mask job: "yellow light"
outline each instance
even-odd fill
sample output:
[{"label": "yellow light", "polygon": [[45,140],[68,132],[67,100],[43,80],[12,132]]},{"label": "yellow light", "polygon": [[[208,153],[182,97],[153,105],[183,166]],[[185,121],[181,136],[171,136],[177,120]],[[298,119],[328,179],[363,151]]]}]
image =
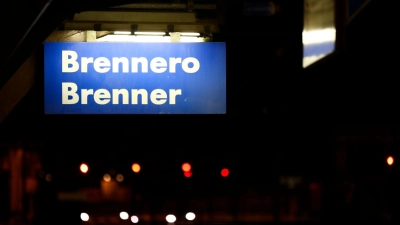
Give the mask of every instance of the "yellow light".
[{"label": "yellow light", "polygon": [[394,162],[394,158],[391,156],[390,156],[387,158],[387,162],[389,166],[393,165]]},{"label": "yellow light", "polygon": [[132,165],[132,168],[133,172],[138,173],[140,170],[141,169],[139,164],[135,163]]},{"label": "yellow light", "polygon": [[80,165],[80,169],[82,173],[87,173],[89,168],[88,167],[85,163],[83,163]]}]

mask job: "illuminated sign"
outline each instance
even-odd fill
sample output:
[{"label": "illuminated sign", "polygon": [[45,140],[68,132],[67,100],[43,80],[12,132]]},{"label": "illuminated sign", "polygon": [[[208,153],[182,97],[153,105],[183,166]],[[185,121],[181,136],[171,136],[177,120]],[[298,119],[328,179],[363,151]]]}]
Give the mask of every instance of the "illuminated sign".
[{"label": "illuminated sign", "polygon": [[222,114],[226,113],[226,50],[225,43],[212,42],[204,43],[108,43],[86,42],[73,43],[57,42],[45,42],[45,80],[45,114]]},{"label": "illuminated sign", "polygon": [[304,24],[302,36],[303,48],[303,69],[332,53],[335,51],[336,41],[335,12],[335,0],[304,0]]}]

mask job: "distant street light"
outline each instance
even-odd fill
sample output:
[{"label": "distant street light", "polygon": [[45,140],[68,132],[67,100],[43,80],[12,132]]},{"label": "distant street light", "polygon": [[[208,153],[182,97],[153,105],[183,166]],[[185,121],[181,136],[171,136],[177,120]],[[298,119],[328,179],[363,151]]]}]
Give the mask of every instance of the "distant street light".
[{"label": "distant street light", "polygon": [[195,214],[191,212],[188,212],[186,215],[186,219],[190,221],[194,220],[195,218]]},{"label": "distant street light", "polygon": [[229,174],[229,170],[226,168],[225,168],[221,170],[221,176],[223,177],[227,177]]},{"label": "distant street light", "polygon": [[83,163],[80,165],[80,171],[85,174],[88,172],[88,168],[89,169],[87,164]]},{"label": "distant street light", "polygon": [[109,182],[111,181],[111,176],[109,174],[105,174],[103,177],[104,181]]},{"label": "distant street light", "polygon": [[191,169],[191,165],[188,163],[184,163],[182,166],[182,170],[185,172],[189,172]]},{"label": "distant street light", "polygon": [[190,171],[185,171],[184,174],[185,177],[190,178],[192,176],[192,172]]},{"label": "distant street light", "polygon": [[129,217],[128,213],[126,212],[120,212],[120,218],[123,220],[127,220]]},{"label": "distant street light", "polygon": [[394,162],[394,158],[391,156],[390,155],[387,159],[387,163],[389,166],[393,165]]},{"label": "distant street light", "polygon": [[81,213],[81,215],[80,216],[82,221],[88,221],[89,219],[89,215],[86,213]]},{"label": "distant street light", "polygon": [[134,163],[132,166],[132,171],[136,173],[138,173],[140,170],[141,169],[139,164],[138,163]]},{"label": "distant street light", "polygon": [[166,221],[169,223],[174,223],[176,221],[176,217],[174,215],[170,214],[166,216]]},{"label": "distant street light", "polygon": [[138,223],[139,222],[139,218],[136,216],[132,216],[131,219],[132,223]]}]

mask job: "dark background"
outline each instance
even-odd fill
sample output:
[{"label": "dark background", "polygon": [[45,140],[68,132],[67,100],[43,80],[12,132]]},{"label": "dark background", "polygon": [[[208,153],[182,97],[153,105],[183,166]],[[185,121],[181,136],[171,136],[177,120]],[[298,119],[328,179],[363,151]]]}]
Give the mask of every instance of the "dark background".
[{"label": "dark background", "polygon": [[[393,155],[396,161],[398,153],[398,126],[399,119],[397,69],[398,42],[396,12],[392,2],[374,0],[344,29],[345,43],[336,53],[306,69],[301,69],[302,49],[301,37],[303,1],[280,1],[284,10],[279,16],[265,19],[240,17],[241,1],[226,1],[226,21],[221,33],[214,36],[215,41],[227,42],[227,113],[223,115],[108,115],[104,116],[92,115],[43,115],[43,77],[38,77],[37,83],[0,125],[2,151],[0,156],[5,156],[10,146],[21,146],[28,151],[37,152],[40,157],[43,172],[52,173],[53,179],[51,185],[41,179],[36,199],[37,223],[45,223],[53,219],[60,223],[80,223],[72,219],[67,219],[69,214],[87,206],[80,204],[71,206],[55,201],[56,191],[70,191],[85,187],[97,186],[100,177],[111,168],[126,175],[126,184],[145,197],[143,201],[158,203],[172,199],[185,205],[185,199],[198,198],[214,198],[225,196],[234,199],[246,192],[249,188],[273,197],[285,195],[286,189],[279,186],[279,177],[287,175],[303,177],[304,183],[315,182],[322,185],[322,206],[316,217],[318,221],[396,221],[398,192],[396,163],[390,168],[386,163],[386,156]],[[40,37],[45,37],[52,27],[71,11],[90,6],[90,0],[87,5],[61,1],[44,16],[55,19],[41,25],[13,55],[12,44],[3,44],[2,58],[5,66],[4,76],[35,48],[41,53]],[[7,221],[14,213],[8,212],[7,202],[9,190],[7,182],[7,172],[2,172],[2,210],[2,220]],[[349,182],[356,188],[351,203],[346,204],[341,201],[349,194],[338,186]],[[194,176],[188,179],[183,176],[180,166],[186,161],[191,163]],[[131,173],[130,167],[133,161],[141,162],[142,170],[138,176]],[[84,176],[77,170],[83,161],[89,165],[90,173]],[[222,167],[229,167],[231,174],[227,179],[221,179],[219,172]],[[15,43],[22,36],[21,32],[16,34],[9,33],[5,40]],[[345,146],[346,157],[337,157],[341,145]],[[382,191],[388,200],[388,204],[379,204]],[[284,49],[286,54],[282,57],[277,55],[278,49]],[[6,25],[12,30],[19,30],[18,26]],[[24,0],[20,8],[30,7]],[[98,212],[111,206],[99,206]],[[132,207],[139,211],[143,209],[138,205]],[[383,214],[391,214],[391,220],[387,219]],[[50,212],[54,212],[53,217],[44,216]],[[342,164],[346,165],[344,170],[338,169]],[[279,211],[279,207],[275,205],[273,211]],[[10,5],[18,1],[9,1]]]}]

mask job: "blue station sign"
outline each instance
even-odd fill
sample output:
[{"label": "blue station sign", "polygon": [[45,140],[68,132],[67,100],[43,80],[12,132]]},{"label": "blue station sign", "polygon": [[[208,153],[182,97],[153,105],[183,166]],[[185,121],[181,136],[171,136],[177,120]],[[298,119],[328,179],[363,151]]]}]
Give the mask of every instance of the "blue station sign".
[{"label": "blue station sign", "polygon": [[226,113],[226,48],[225,43],[216,42],[196,43],[143,43],[79,42],[45,42],[45,49],[44,70],[45,114],[222,114]]}]

